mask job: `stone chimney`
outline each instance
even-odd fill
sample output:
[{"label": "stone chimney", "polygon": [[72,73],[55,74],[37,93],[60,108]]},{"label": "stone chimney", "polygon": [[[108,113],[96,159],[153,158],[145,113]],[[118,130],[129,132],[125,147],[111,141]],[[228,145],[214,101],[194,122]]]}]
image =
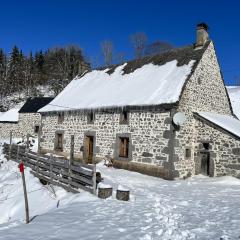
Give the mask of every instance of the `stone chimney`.
[{"label": "stone chimney", "polygon": [[207,24],[205,23],[199,23],[197,26],[197,37],[195,46],[196,48],[204,46],[204,45],[209,38],[208,32],[208,28],[209,29]]}]

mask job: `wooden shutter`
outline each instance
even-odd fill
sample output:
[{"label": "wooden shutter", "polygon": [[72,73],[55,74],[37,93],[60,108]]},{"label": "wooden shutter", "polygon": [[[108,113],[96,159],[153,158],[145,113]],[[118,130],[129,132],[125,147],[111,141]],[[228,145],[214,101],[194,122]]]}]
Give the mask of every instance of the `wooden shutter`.
[{"label": "wooden shutter", "polygon": [[126,158],[128,157],[129,145],[129,139],[127,138],[120,138],[119,145],[119,155],[120,157],[124,157]]}]

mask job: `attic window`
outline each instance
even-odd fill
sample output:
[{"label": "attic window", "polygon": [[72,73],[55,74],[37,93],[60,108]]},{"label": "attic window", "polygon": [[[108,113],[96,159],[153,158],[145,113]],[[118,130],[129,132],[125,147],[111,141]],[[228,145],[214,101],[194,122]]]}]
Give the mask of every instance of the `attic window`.
[{"label": "attic window", "polygon": [[90,112],[89,114],[88,112],[87,119],[88,124],[90,124],[94,122],[95,118],[95,114],[92,112]]},{"label": "attic window", "polygon": [[64,113],[58,113],[58,122],[59,124],[63,123],[64,119]]},{"label": "attic window", "polygon": [[122,113],[120,115],[120,124],[128,124],[129,120],[129,112],[128,112],[126,110],[122,111]]},{"label": "attic window", "polygon": [[40,126],[39,125],[35,125],[34,128],[34,133],[39,133]]},{"label": "attic window", "polygon": [[201,78],[199,76],[197,79],[198,84],[201,84],[202,82]]}]

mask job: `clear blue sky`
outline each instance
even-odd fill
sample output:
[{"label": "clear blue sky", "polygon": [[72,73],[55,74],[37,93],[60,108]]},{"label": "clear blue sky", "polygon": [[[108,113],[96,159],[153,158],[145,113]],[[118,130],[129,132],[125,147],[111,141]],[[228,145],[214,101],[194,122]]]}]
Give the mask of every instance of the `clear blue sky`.
[{"label": "clear blue sky", "polygon": [[118,1],[102,0],[86,0],[82,1],[72,0],[43,0],[39,1],[29,0],[9,0],[7,1],[1,1],[1,7],[0,20],[1,24],[0,47],[9,52],[14,44],[18,46],[27,54],[30,50],[46,49],[50,47],[59,46],[69,44],[78,44],[84,51],[84,53],[90,60],[98,58],[100,54],[100,42],[107,39],[113,41],[116,52],[124,52],[128,59],[133,57],[133,52],[129,40],[129,35],[138,31],[143,31],[148,35],[149,43],[155,40],[165,40],[170,42],[176,46],[181,46],[194,43],[195,39],[195,25],[200,22],[205,21],[210,27],[210,37],[214,41],[226,83],[231,84],[234,80],[234,76],[240,76],[240,63],[239,59],[240,49],[240,2],[236,0],[216,0],[212,1],[176,0],[167,1],[147,0],[143,1],[139,0],[122,0]]}]

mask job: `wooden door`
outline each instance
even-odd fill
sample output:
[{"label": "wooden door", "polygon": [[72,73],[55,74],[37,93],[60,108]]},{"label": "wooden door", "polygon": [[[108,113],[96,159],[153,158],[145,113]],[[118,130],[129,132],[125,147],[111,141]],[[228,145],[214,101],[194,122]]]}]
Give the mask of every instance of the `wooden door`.
[{"label": "wooden door", "polygon": [[210,172],[209,169],[210,171],[210,156],[209,152],[204,152],[206,153],[202,153],[201,156],[201,173],[205,175],[209,176]]},{"label": "wooden door", "polygon": [[88,164],[92,164],[93,160],[93,151],[94,141],[94,137],[92,136],[86,136],[85,145],[86,143],[86,159]]}]

